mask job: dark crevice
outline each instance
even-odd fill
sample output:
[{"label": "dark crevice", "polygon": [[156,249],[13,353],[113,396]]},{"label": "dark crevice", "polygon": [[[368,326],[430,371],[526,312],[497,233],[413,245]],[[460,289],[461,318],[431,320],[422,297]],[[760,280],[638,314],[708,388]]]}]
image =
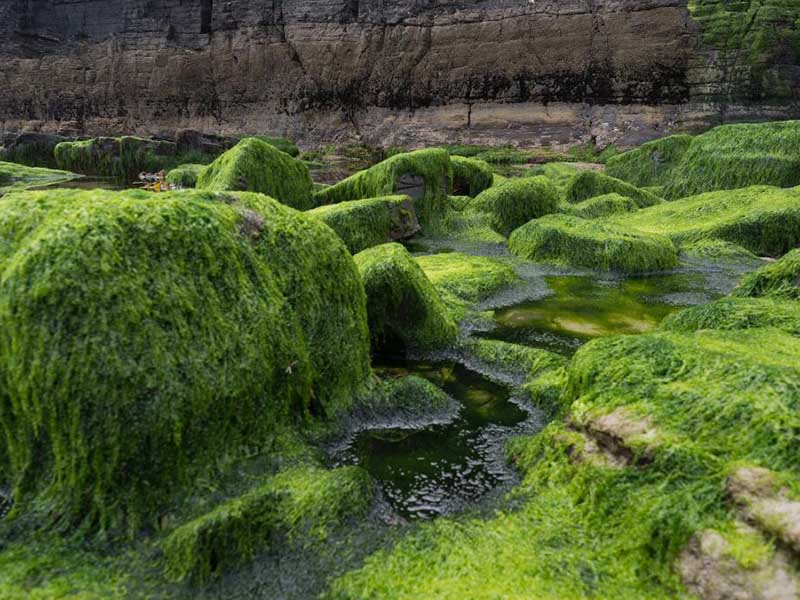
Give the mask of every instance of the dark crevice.
[{"label": "dark crevice", "polygon": [[201,34],[208,34],[212,33],[213,0],[201,0],[200,16],[201,24]]}]

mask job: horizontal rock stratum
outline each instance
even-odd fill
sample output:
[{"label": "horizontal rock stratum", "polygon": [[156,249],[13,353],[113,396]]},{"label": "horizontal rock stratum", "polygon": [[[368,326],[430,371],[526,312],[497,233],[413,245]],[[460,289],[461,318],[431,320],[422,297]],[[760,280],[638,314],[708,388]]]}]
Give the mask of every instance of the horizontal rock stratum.
[{"label": "horizontal rock stratum", "polygon": [[187,127],[228,133],[267,132],[289,135],[307,143],[359,134],[368,142],[414,144],[451,141],[567,144],[595,137],[599,142],[637,143],[676,128],[729,120],[800,117],[799,5],[781,0],[744,0],[733,5],[715,0],[309,0],[167,0],[155,3],[142,0],[5,0],[0,8],[0,129],[36,128],[95,134],[120,132],[159,133]]}]

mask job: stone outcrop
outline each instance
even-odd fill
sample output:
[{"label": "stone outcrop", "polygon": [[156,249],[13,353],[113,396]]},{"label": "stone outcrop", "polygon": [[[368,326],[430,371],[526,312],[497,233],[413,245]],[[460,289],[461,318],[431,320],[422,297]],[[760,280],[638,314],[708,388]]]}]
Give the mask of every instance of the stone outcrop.
[{"label": "stone outcrop", "polygon": [[[357,136],[366,142],[416,144],[449,141],[571,144],[580,141],[636,143],[676,128],[744,118],[778,118],[800,115],[799,70],[791,42],[781,38],[753,63],[752,52],[725,50],[709,25],[727,27],[726,14],[704,21],[702,10],[727,11],[706,0],[258,0],[145,1],[139,0],[6,0],[0,8],[0,130],[27,128],[92,134],[130,132],[152,134],[188,128],[227,134],[258,132],[292,136],[305,143]],[[730,31],[745,47],[753,24],[779,12],[751,9],[756,17],[746,28],[731,21]],[[768,31],[793,28],[793,14],[776,16]]]}]

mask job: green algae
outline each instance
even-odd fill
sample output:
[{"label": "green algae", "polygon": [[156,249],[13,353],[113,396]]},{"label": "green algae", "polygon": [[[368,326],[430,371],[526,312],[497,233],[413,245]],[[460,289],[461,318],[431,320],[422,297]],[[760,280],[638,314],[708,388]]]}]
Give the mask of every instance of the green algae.
[{"label": "green algae", "polygon": [[167,183],[186,188],[195,188],[200,174],[207,166],[203,164],[189,163],[180,165],[167,173],[166,178]]},{"label": "green algae", "polygon": [[693,139],[691,135],[680,134],[670,136],[649,142],[637,148],[616,156],[608,160],[606,164],[606,173],[610,176],[627,182],[641,188],[657,186],[664,186],[670,183],[673,177],[680,175],[676,172]]},{"label": "green algae", "polygon": [[370,247],[412,236],[419,228],[413,202],[408,196],[389,196],[385,197],[351,201],[318,207],[306,213],[320,219],[333,229],[345,243],[351,253],[355,254]]},{"label": "green algae", "polygon": [[266,194],[291,207],[303,210],[313,207],[312,198],[313,184],[307,168],[302,162],[290,157],[270,144],[257,138],[245,138],[232,148],[221,155],[199,174],[196,186],[198,190],[211,191],[248,191]]},{"label": "green algae", "polygon": [[681,256],[718,261],[733,261],[743,263],[747,263],[760,264],[759,259],[750,251],[737,244],[712,238],[713,239],[702,239],[696,242],[691,242],[680,246]]},{"label": "green algae", "polygon": [[576,204],[567,204],[563,206],[563,210],[568,214],[585,219],[591,219],[623,213],[635,212],[638,208],[636,202],[629,198],[616,193],[612,193],[594,197]]},{"label": "green algae", "polygon": [[546,177],[551,180],[558,190],[560,199],[565,199],[571,181],[581,172],[574,164],[566,162],[553,162],[538,166],[531,170],[531,175],[541,175]]},{"label": "green algae", "polygon": [[767,298],[724,298],[712,303],[686,309],[668,316],[660,325],[662,330],[688,332],[709,329],[729,330],[759,328],[776,328],[795,335],[800,335],[800,303],[794,300]]},{"label": "green algae", "polygon": [[659,204],[664,201],[657,196],[623,181],[595,171],[583,171],[571,180],[566,192],[566,200],[570,203],[578,203],[599,196],[614,193],[630,198],[641,208]]},{"label": "green algae", "polygon": [[477,359],[491,370],[503,372],[519,373],[525,382],[529,383],[548,372],[561,369],[567,366],[569,360],[558,354],[544,350],[498,340],[475,338],[463,341],[460,346],[464,350]]},{"label": "green algae", "polygon": [[322,540],[345,519],[363,516],[371,502],[372,488],[369,476],[362,470],[351,466],[332,470],[303,467],[284,471],[256,488],[175,529],[166,539],[164,545],[167,577],[179,581],[189,579],[197,583],[207,582],[254,558],[257,552],[271,545],[282,545],[288,542],[309,543]]},{"label": "green algae", "polygon": [[546,216],[528,223],[513,232],[509,239],[509,248],[516,256],[529,260],[592,268],[603,271],[644,272],[668,269],[677,265],[677,256],[675,248],[669,239],[661,235],[644,233],[594,220],[588,220],[560,214]]},{"label": "green algae", "polygon": [[500,234],[507,236],[515,229],[533,219],[555,212],[558,208],[558,196],[555,186],[545,177],[537,177],[512,179],[502,184],[488,189],[476,197],[469,205],[467,210],[473,212],[489,214],[491,227]]},{"label": "green algae", "polygon": [[453,194],[457,195],[461,194],[472,197],[476,196],[493,185],[493,173],[489,164],[478,159],[455,156],[451,156],[450,161],[453,173]]},{"label": "green algae", "polygon": [[746,297],[754,297],[767,296],[788,298],[796,300],[800,300],[800,249],[796,249],[789,252],[780,259],[757,270],[745,276],[738,288],[733,292],[733,296]]},{"label": "green algae", "polygon": [[391,346],[394,340],[400,340],[405,349],[430,349],[447,345],[456,338],[457,329],[444,304],[439,293],[405,248],[398,244],[394,243],[374,247],[359,253],[354,257],[366,289],[369,329],[373,351]]},{"label": "green algae", "polygon": [[398,193],[411,195],[414,199],[418,218],[423,228],[431,226],[440,218],[447,205],[447,197],[452,187],[452,173],[449,154],[444,150],[434,148],[398,154],[368,169],[359,172],[323,190],[317,191],[314,195],[316,205],[333,204],[346,201],[389,195]]},{"label": "green algae", "polygon": [[45,512],[43,522],[82,523],[87,530],[133,530],[158,518],[159,510],[221,455],[259,446],[280,422],[343,411],[369,374],[365,300],[358,272],[346,248],[329,228],[268,198],[252,194],[112,192],[59,191],[10,193],[0,206],[0,229],[4,242],[0,250],[4,277],[0,292],[0,359],[4,373],[0,415],[17,516],[35,505]]},{"label": "green algae", "polygon": [[36,167],[30,167],[8,162],[0,162],[0,196],[9,192],[22,190],[33,187],[59,184],[80,177],[77,174],[65,171]]},{"label": "green algae", "polygon": [[758,255],[779,256],[800,244],[800,188],[787,189],[765,186],[756,186],[737,190],[712,192],[674,201],[628,214],[610,217],[603,222],[642,232],[668,236],[677,244],[681,245],[708,240],[721,240],[736,244]]},{"label": "green algae", "polygon": [[169,142],[152,140],[130,136],[124,136],[117,138],[102,137],[72,142],[62,142],[56,145],[54,152],[58,168],[86,175],[110,177],[131,181],[141,172],[154,172],[176,165],[176,144]]},{"label": "green algae", "polygon": [[265,136],[263,135],[255,135],[256,138],[267,143],[294,158],[296,158],[300,155],[300,151],[296,144],[293,141],[286,138]]},{"label": "green algae", "polygon": [[496,292],[519,281],[518,277],[511,266],[506,263],[490,258],[457,253],[444,252],[431,255],[421,256],[414,258],[427,277],[442,295],[451,304],[469,303],[474,304]]}]

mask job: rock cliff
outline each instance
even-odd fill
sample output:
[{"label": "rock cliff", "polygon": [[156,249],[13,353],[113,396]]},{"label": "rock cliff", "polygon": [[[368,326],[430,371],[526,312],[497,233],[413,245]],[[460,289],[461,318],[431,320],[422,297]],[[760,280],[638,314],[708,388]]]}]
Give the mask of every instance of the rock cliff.
[{"label": "rock cliff", "polygon": [[415,144],[449,141],[569,144],[594,137],[600,142],[636,143],[668,131],[729,120],[800,117],[800,6],[785,0],[534,0],[30,0],[5,0],[0,7],[0,130],[37,129],[96,134],[130,132],[153,134],[189,127],[223,133],[267,132],[292,136],[306,143],[358,135],[367,142]]}]

